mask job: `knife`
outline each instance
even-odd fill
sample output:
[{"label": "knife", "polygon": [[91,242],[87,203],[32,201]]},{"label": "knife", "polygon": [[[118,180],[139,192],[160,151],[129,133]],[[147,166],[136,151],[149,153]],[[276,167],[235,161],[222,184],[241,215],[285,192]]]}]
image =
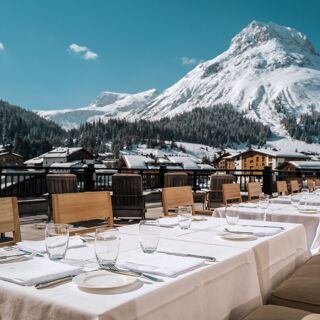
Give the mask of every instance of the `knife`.
[{"label": "knife", "polygon": [[190,257],[203,259],[207,260],[211,262],[217,262],[216,258],[211,256],[201,255],[185,253],[170,252],[164,251],[157,251],[157,252],[170,255],[185,257]]}]

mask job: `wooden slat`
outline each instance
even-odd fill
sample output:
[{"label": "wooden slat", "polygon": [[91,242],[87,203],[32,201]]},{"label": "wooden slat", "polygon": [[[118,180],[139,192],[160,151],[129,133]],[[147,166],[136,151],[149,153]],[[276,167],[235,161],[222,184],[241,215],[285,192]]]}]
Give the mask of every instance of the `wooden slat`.
[{"label": "wooden slat", "polygon": [[[3,198],[0,198],[0,233],[11,232],[13,233],[13,241],[11,242],[15,243],[21,241],[21,234],[20,229],[18,209],[17,198],[15,197],[7,197]],[[8,242],[3,242],[5,243],[1,243],[1,246],[6,245],[8,245]]]},{"label": "wooden slat", "polygon": [[240,189],[240,184],[232,183],[234,184],[223,184],[222,188],[223,190],[223,201],[225,205],[230,201],[232,201],[236,200],[237,202],[241,202],[242,200]]},{"label": "wooden slat", "polygon": [[162,193],[163,207],[164,215],[169,215],[168,209],[175,208],[179,206],[191,206],[194,215],[195,211],[193,198],[193,195],[191,186],[180,186],[182,187],[178,187],[164,188],[162,189]]},{"label": "wooden slat", "polygon": [[[55,223],[72,223],[102,219],[106,221],[106,224],[111,227],[113,226],[113,216],[110,192],[100,191],[102,192],[91,192],[75,193],[55,194],[52,195],[53,214],[53,219]],[[87,232],[87,229],[82,230]]]},{"label": "wooden slat", "polygon": [[288,190],[286,181],[277,181],[276,186],[277,186],[277,190],[278,194],[279,194],[283,193],[288,194]]},{"label": "wooden slat", "polygon": [[290,189],[291,193],[294,193],[299,192],[299,184],[297,180],[291,180],[290,183]]},{"label": "wooden slat", "polygon": [[262,192],[261,184],[258,182],[249,182],[247,185],[248,195],[248,199],[249,201],[255,199],[259,198],[259,196]]}]

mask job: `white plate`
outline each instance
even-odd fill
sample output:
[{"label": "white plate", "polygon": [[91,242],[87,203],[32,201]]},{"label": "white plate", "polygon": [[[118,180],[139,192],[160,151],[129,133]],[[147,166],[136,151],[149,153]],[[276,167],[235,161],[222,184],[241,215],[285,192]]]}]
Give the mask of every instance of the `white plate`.
[{"label": "white plate", "polygon": [[90,289],[108,289],[117,288],[129,285],[137,281],[137,278],[115,273],[110,272],[103,270],[99,270],[97,271],[89,272],[80,274],[73,278],[72,282],[80,287]]},{"label": "white plate", "polygon": [[239,207],[248,208],[257,208],[258,206],[258,204],[256,203],[241,203],[240,202]]},{"label": "white plate", "polygon": [[178,225],[179,223],[178,224],[178,219],[176,217],[173,217],[169,218],[162,218],[158,219],[160,227],[173,227]]},{"label": "white plate", "polygon": [[219,235],[222,239],[229,240],[235,240],[240,241],[253,240],[257,238],[256,236],[249,234],[242,234],[230,233],[227,233]]}]

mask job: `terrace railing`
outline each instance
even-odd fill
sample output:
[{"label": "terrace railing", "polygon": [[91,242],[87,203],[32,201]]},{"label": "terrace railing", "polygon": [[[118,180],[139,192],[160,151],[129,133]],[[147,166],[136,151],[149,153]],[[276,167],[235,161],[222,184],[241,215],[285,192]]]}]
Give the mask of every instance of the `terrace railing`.
[{"label": "terrace railing", "polygon": [[[46,175],[50,173],[71,173],[76,175],[78,180],[78,187],[79,191],[93,191],[112,190],[112,176],[116,173],[137,173],[142,175],[143,186],[144,190],[156,190],[162,188],[164,184],[164,174],[167,172],[175,172],[179,170],[167,170],[164,166],[157,170],[145,169],[141,170],[133,169],[95,169],[91,164],[86,167],[59,168],[49,167],[0,167],[0,197],[11,196],[16,196],[20,198],[33,197],[39,197],[47,192]],[[320,171],[285,171],[273,170],[269,167],[265,167],[264,170],[227,170],[221,169],[199,170],[184,170],[189,175],[189,184],[195,191],[203,189],[209,189],[211,175],[218,172],[231,174],[236,177],[236,182],[240,184],[242,191],[247,191],[247,182],[256,182],[258,181],[262,183],[264,192],[270,194],[275,191],[275,182],[278,180],[286,180],[294,178],[301,179],[305,177],[320,177]]]}]

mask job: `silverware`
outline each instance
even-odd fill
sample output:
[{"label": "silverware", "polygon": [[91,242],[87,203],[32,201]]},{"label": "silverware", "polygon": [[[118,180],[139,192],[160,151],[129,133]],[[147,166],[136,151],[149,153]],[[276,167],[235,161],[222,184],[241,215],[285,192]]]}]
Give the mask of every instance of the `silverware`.
[{"label": "silverware", "polygon": [[271,228],[277,228],[283,230],[285,230],[285,228],[281,226],[276,226],[260,225],[242,225],[240,226],[249,227],[247,226],[252,227],[256,227]]},{"label": "silverware", "polygon": [[229,233],[238,234],[251,235],[255,234],[253,232],[239,231],[234,231],[230,230],[227,228],[225,228],[225,231]]},{"label": "silverware", "polygon": [[11,258],[24,256],[28,255],[25,253],[19,253],[15,254],[9,255],[4,255],[0,256],[0,260],[5,260]]},{"label": "silverware", "polygon": [[140,272],[134,271],[129,269],[125,270],[126,269],[120,269],[114,265],[110,264],[111,265],[105,265],[102,269],[112,272],[120,274],[122,274],[135,277],[140,277],[156,282],[163,282],[163,279],[152,276],[151,275]]},{"label": "silverware", "polygon": [[71,281],[75,276],[76,275],[70,275],[72,276],[67,276],[57,279],[40,283],[35,285],[35,288],[38,289],[42,289],[52,287]]},{"label": "silverware", "polygon": [[201,255],[185,253],[170,252],[164,251],[157,251],[157,252],[170,255],[185,257],[190,257],[204,259],[211,262],[217,262],[216,258],[211,256]]}]

